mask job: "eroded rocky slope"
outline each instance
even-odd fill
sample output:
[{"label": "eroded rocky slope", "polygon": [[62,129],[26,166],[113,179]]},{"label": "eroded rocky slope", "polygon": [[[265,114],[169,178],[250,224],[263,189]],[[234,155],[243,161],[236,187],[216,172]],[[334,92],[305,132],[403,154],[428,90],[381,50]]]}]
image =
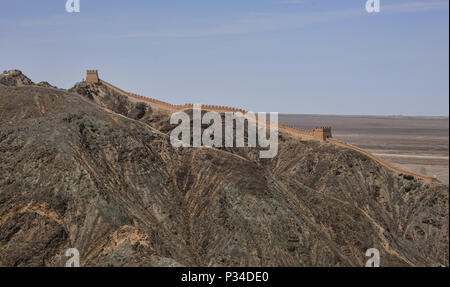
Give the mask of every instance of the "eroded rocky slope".
[{"label": "eroded rocky slope", "polygon": [[430,184],[392,173],[363,155],[326,143],[303,141],[281,134],[278,156],[271,160],[259,160],[256,149],[172,148],[167,133],[173,128],[168,121],[170,115],[143,103],[131,101],[100,84],[78,84],[69,91],[54,88],[49,85],[35,85],[20,72],[14,71],[0,77],[0,266],[64,266],[66,248],[78,248],[83,266],[361,266],[366,262],[365,252],[369,248],[379,248],[382,266],[429,266],[448,265],[448,186],[436,183]]}]

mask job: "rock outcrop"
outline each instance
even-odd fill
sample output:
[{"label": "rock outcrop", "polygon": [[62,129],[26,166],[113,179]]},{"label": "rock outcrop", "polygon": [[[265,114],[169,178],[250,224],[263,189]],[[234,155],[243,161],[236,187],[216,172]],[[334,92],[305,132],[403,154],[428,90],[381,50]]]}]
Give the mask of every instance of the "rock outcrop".
[{"label": "rock outcrop", "polygon": [[34,85],[34,83],[20,71],[18,70],[11,70],[9,71],[5,71],[4,73],[0,74],[0,84],[7,86],[16,86],[18,87],[30,85]]}]

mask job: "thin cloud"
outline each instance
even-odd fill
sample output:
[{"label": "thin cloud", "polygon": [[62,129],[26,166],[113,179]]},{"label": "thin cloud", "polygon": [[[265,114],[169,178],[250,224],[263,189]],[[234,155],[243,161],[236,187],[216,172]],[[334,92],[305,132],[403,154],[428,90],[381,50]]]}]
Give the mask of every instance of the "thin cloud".
[{"label": "thin cloud", "polygon": [[[214,26],[201,28],[161,30],[137,33],[131,33],[106,36],[108,38],[114,38],[118,39],[125,38],[154,38],[158,37],[165,38],[187,38],[208,37],[232,35],[270,32],[288,29],[299,29],[307,26],[358,17],[367,15],[364,4],[359,8],[341,10],[318,12],[290,13],[263,13],[250,15],[246,17]],[[382,5],[382,13],[399,13],[422,12],[435,10],[448,9],[449,5],[448,1],[436,1],[432,2],[408,2],[399,4],[387,5]],[[296,3],[304,3],[306,0],[289,0],[285,2]]]},{"label": "thin cloud", "polygon": [[[79,40],[88,39],[92,40],[101,39],[122,39],[159,38],[199,38],[260,33],[276,32],[277,31],[301,29],[309,26],[366,16],[369,16],[365,10],[364,0],[358,8],[327,11],[323,11],[272,13],[255,13],[240,18],[236,18],[223,23],[209,24],[204,24],[200,27],[187,28],[159,29],[152,29],[141,31],[128,32],[100,35],[72,35],[66,40]],[[382,5],[388,1],[382,1],[381,14],[405,13],[434,11],[444,9],[448,10],[449,6],[449,1],[423,1],[407,2],[389,5]],[[27,27],[30,26],[64,26],[67,22],[67,18],[59,17],[53,19],[35,20],[28,20],[13,24]],[[107,19],[103,20],[95,20],[87,18],[83,23],[88,23],[92,26],[113,25],[114,22]],[[305,0],[287,0],[283,2],[296,3],[298,4],[308,2]],[[4,28],[8,25],[2,25]]]}]

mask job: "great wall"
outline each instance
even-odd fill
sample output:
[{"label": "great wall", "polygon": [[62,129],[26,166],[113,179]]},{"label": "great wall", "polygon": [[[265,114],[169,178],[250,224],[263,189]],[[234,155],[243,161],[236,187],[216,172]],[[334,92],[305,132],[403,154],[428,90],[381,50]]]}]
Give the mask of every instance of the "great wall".
[{"label": "great wall", "polygon": [[[287,125],[279,124],[279,130],[292,136],[305,140],[314,140],[329,143],[355,151],[364,155],[379,163],[382,166],[398,174],[408,175],[426,182],[426,183],[439,182],[436,178],[430,177],[412,172],[401,169],[376,156],[369,152],[344,142],[342,142],[332,138],[332,134],[331,127],[316,127],[314,130],[310,131],[300,129]],[[99,78],[98,74],[98,70],[87,70],[86,83],[93,84],[100,83],[122,95],[138,101],[146,102],[154,106],[174,112],[187,109],[192,109],[194,104],[174,105],[155,99],[127,92]],[[240,112],[245,115],[247,111],[242,109],[224,106],[206,105],[201,105],[202,109],[217,112]]]}]

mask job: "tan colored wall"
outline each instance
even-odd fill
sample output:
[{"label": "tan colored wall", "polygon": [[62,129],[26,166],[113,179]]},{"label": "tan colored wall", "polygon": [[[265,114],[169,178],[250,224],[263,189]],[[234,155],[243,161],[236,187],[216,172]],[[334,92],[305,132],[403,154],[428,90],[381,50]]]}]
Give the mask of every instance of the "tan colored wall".
[{"label": "tan colored wall", "polygon": [[98,71],[96,70],[87,70],[86,77],[86,82],[89,83],[97,83],[99,82]]},{"label": "tan colored wall", "polygon": [[[346,143],[341,142],[332,138],[332,134],[331,127],[319,127],[311,131],[302,130],[294,127],[280,124],[278,129],[292,135],[297,136],[303,139],[325,141],[343,147],[348,148],[363,154],[376,161],[383,166],[396,173],[410,175],[416,178],[424,180],[426,182],[439,182],[437,179],[400,169],[366,151]],[[100,82],[119,93],[125,96],[131,97],[152,104],[156,104],[164,108],[175,111],[180,110],[193,108],[193,104],[174,105],[158,100],[141,96],[136,94],[126,92],[98,78],[98,74],[95,70],[90,80],[93,81]],[[234,112],[242,112],[244,115],[247,111],[240,109],[230,107],[209,105],[202,105],[202,108],[206,110],[220,112],[225,112],[229,111]],[[88,81],[87,77],[86,81]]]},{"label": "tan colored wall", "polygon": [[354,146],[347,143],[342,142],[335,139],[328,139],[327,141],[336,145],[350,149],[359,152],[376,161],[381,165],[396,173],[400,174],[404,174],[413,176],[415,178],[423,180],[428,183],[435,182],[440,182],[435,178],[434,178],[408,171],[398,168],[378,157],[374,155],[369,152]]},{"label": "tan colored wall", "polygon": [[314,138],[317,140],[321,141],[325,141],[330,138],[332,138],[331,127],[318,127],[314,129]]}]

